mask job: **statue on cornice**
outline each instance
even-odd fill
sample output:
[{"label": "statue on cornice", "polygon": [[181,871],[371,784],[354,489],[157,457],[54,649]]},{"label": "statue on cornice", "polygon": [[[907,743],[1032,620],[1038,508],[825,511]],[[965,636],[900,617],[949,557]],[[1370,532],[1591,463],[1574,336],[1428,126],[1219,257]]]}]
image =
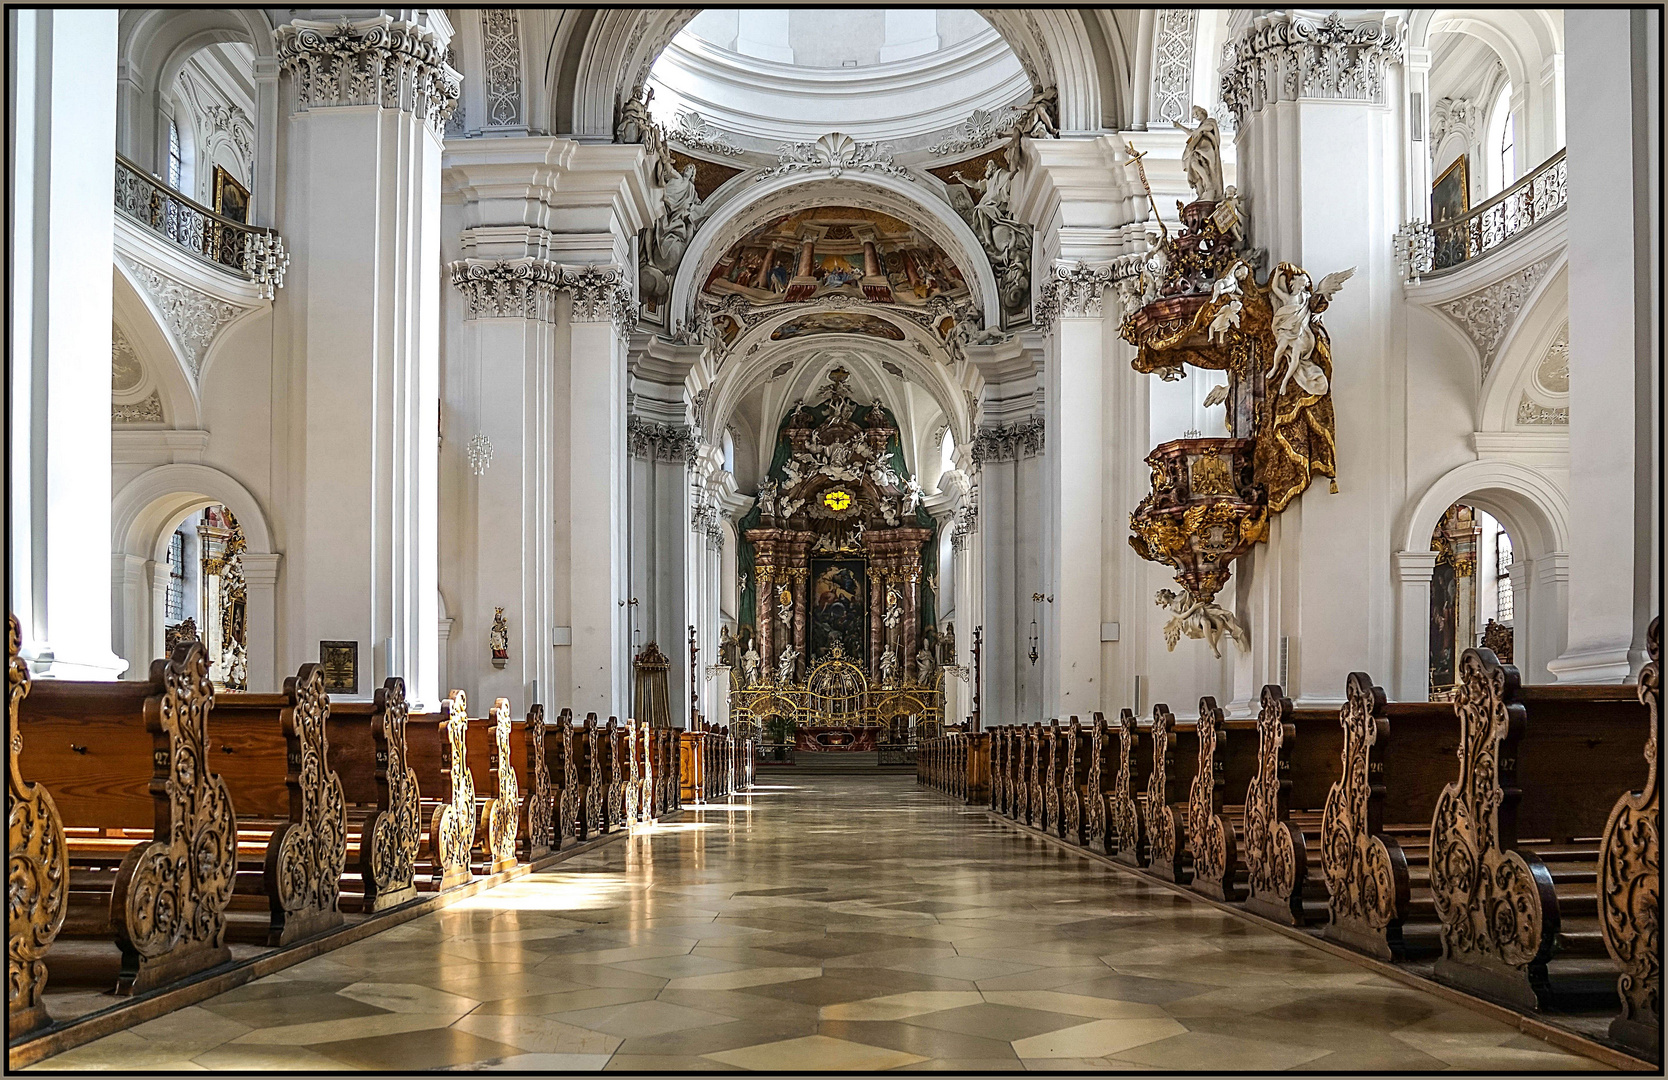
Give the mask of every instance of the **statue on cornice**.
[{"label": "statue on cornice", "polygon": [[883,652],[879,662],[879,670],[883,685],[895,685],[898,676],[899,664],[898,656],[895,647],[889,645]]},{"label": "statue on cornice", "polygon": [[[704,207],[695,185],[697,170],[694,164],[686,165],[681,172],[672,166],[669,159],[663,157],[656,168],[664,184],[662,213],[651,224],[645,238],[643,257],[639,278],[640,293],[646,302],[659,303],[670,299],[671,283],[700,219]],[[708,349],[715,343],[709,338]]]},{"label": "statue on cornice", "polygon": [[775,518],[777,508],[776,504],[778,487],[775,480],[768,476],[760,482],[757,497],[757,504],[762,518]]},{"label": "statue on cornice", "polygon": [[1220,132],[1218,124],[1203,107],[1195,105],[1192,114],[1198,126],[1190,129],[1184,124],[1177,125],[1188,133],[1182,160],[1185,176],[1198,201],[1215,203],[1222,200],[1225,188],[1220,153]]},{"label": "statue on cornice", "polygon": [[615,133],[616,142],[624,144],[641,144],[653,123],[647,108],[654,95],[654,89],[640,86],[634,90],[634,94],[619,106],[619,117]]}]

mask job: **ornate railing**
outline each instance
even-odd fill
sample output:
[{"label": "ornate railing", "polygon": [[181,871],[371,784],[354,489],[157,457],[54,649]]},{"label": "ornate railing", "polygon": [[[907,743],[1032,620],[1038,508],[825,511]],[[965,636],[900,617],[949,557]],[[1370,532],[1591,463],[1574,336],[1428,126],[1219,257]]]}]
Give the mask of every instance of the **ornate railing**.
[{"label": "ornate railing", "polygon": [[1567,176],[1565,150],[1561,150],[1512,186],[1459,218],[1418,229],[1418,222],[1404,228],[1403,243],[1411,246],[1405,263],[1411,268],[1410,277],[1445,271],[1475,259],[1521,235],[1564,210],[1567,204]]},{"label": "ornate railing", "polygon": [[259,229],[223,216],[169,188],[124,157],[116,155],[114,200],[116,209],[199,258],[255,282],[264,298],[272,298],[275,289],[282,287],[289,260],[280,237],[271,230]]}]

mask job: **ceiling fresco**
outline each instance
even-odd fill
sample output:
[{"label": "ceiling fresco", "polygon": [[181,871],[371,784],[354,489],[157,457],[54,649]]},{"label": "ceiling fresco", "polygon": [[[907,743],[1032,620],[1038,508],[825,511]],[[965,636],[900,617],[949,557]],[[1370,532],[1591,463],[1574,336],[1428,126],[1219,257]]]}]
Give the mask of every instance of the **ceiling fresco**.
[{"label": "ceiling fresco", "polygon": [[757,305],[807,301],[828,295],[849,295],[877,302],[921,306],[938,295],[960,300],[971,292],[960,270],[942,249],[905,222],[882,212],[851,207],[825,206],[789,213],[752,230],[721,256],[704,285],[705,292],[715,297],[740,296]]}]

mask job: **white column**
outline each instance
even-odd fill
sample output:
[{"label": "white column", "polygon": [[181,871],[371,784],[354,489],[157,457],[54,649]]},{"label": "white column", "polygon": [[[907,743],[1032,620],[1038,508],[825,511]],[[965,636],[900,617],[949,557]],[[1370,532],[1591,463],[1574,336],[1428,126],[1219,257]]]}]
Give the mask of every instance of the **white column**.
[{"label": "white column", "polygon": [[792,13],[787,9],[748,8],[739,12],[736,51],[742,55],[751,56],[787,64],[793,63],[793,52],[789,44],[789,21]]},{"label": "white column", "polygon": [[[441,125],[458,80],[441,59],[452,29],[438,9],[420,9],[407,24],[383,15],[348,22],[297,20],[276,32],[292,108],[287,134],[282,230],[292,253],[291,283],[280,302],[291,351],[292,389],[299,403],[291,429],[292,555],[286,590],[291,629],[282,667],[316,656],[320,639],[358,640],[361,695],[369,695],[387,674],[404,676],[414,708],[439,701],[437,583],[440,222]],[[369,61],[386,73],[380,85],[345,76],[350,66]]]},{"label": "white column", "polygon": [[1281,513],[1267,540],[1237,562],[1241,600],[1253,609],[1251,665],[1238,665],[1236,699],[1279,679],[1280,638],[1289,640],[1287,694],[1304,704],[1324,705],[1341,702],[1349,672],[1362,669],[1383,680],[1398,667],[1391,525],[1406,500],[1406,364],[1403,323],[1396,318],[1401,288],[1390,242],[1404,208],[1401,68],[1393,31],[1370,19],[1350,24],[1363,30],[1350,44],[1287,44],[1280,23],[1316,25],[1309,17],[1275,12],[1239,26],[1228,103],[1238,111],[1237,156],[1239,187],[1250,199],[1251,243],[1269,251],[1269,262],[1288,261],[1302,266],[1314,280],[1354,266],[1355,273],[1323,316],[1335,352],[1332,395],[1336,421],[1337,494],[1321,475]]},{"label": "white column", "polygon": [[1430,588],[1437,557],[1437,552],[1397,551],[1394,556],[1397,621],[1396,669],[1390,695],[1394,701],[1425,701],[1429,694]]},{"label": "white column", "polygon": [[277,629],[277,580],[282,556],[278,554],[245,552],[241,559],[246,586],[247,689],[252,692],[278,692],[283,681],[276,663]]},{"label": "white column", "polygon": [[1659,326],[1652,312],[1662,286],[1657,275],[1660,183],[1654,94],[1659,95],[1660,57],[1654,55],[1659,14],[1639,10],[1572,8],[1566,15],[1569,227],[1570,399],[1570,551],[1567,647],[1548,667],[1563,682],[1619,682],[1637,673],[1643,662],[1643,631],[1656,603],[1654,551],[1659,540],[1655,420]]},{"label": "white column", "polygon": [[1104,550],[1103,527],[1109,516],[1105,502],[1104,468],[1106,452],[1103,393],[1108,326],[1097,291],[1065,306],[1056,329],[1055,362],[1047,393],[1050,414],[1046,452],[1057,513],[1055,577],[1050,587],[1054,603],[1042,605],[1053,633],[1045,661],[1049,666],[1052,693],[1043,707],[1047,716],[1090,715],[1102,706],[1102,646]]},{"label": "white column", "polygon": [[115,9],[61,8],[13,11],[13,138],[12,205],[10,442],[11,460],[10,604],[22,623],[22,651],[40,677],[113,680],[128,665],[112,651],[110,556],[111,457],[109,380],[112,304],[114,146],[116,135],[118,13]]},{"label": "white column", "polygon": [[[1516,566],[1511,567],[1515,605],[1521,597],[1525,601],[1527,612],[1514,609],[1514,624],[1524,627],[1528,637],[1527,650],[1514,650],[1524,683],[1547,683],[1558,680],[1549,666],[1566,651],[1568,623],[1562,615],[1567,609],[1570,578],[1570,555],[1564,552],[1550,552],[1529,563],[1520,575]],[[1524,587],[1518,589],[1520,576]]]},{"label": "white column", "polygon": [[150,574],[157,564],[143,557],[118,552],[112,556],[112,604],[111,613],[114,642],[120,646],[120,653],[128,665],[126,674],[130,677],[143,677],[141,673],[148,671],[149,661],[154,657],[150,654],[148,629],[149,613]]}]

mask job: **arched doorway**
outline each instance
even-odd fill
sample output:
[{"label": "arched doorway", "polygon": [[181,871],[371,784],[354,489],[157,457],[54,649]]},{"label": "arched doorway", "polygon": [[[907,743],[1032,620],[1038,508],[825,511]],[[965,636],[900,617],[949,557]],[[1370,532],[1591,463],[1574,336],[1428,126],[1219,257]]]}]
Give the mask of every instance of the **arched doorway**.
[{"label": "arched doorway", "polygon": [[1431,550],[1436,553],[1430,588],[1430,641],[1428,690],[1431,700],[1450,700],[1457,688],[1460,657],[1467,648],[1481,646],[1493,650],[1503,663],[1515,663],[1516,614],[1519,593],[1525,594],[1523,607],[1527,608],[1528,583],[1521,567],[1513,580],[1514,545],[1508,528],[1484,509],[1458,501],[1446,510],[1431,537]]}]

